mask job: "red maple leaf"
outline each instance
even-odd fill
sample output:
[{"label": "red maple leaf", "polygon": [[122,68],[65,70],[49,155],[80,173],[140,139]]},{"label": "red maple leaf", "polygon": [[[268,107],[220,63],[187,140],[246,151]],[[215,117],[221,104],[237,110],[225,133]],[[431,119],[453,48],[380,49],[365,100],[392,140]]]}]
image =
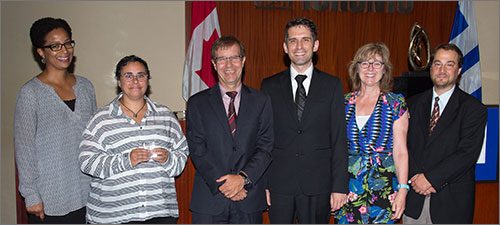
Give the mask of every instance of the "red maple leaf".
[{"label": "red maple leaf", "polygon": [[211,59],[211,48],[213,43],[218,39],[218,35],[215,29],[208,41],[203,40],[202,61],[202,66],[200,70],[196,71],[195,71],[201,78],[201,79],[209,88],[213,86],[217,83],[217,78],[215,75],[214,70],[212,66]]}]

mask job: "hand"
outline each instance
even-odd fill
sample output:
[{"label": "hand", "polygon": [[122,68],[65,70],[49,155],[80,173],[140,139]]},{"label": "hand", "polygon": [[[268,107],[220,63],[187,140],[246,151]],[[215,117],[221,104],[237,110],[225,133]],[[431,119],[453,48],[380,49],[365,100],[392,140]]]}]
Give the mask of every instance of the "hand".
[{"label": "hand", "polygon": [[230,199],[230,200],[235,201],[239,201],[244,200],[247,196],[247,190],[244,189],[244,188],[239,192],[235,195],[235,196]]},{"label": "hand", "polygon": [[45,217],[44,211],[44,207],[42,202],[37,204],[36,204],[26,208],[27,212],[31,214],[33,214],[38,217],[43,221]]},{"label": "hand", "polygon": [[401,188],[397,193],[394,201],[392,204],[392,208],[393,214],[391,218],[393,220],[400,219],[405,209],[406,197],[408,190],[403,188]]},{"label": "hand", "polygon": [[133,168],[134,167],[140,163],[149,161],[151,153],[149,152],[151,151],[142,148],[138,148],[133,150],[130,152],[130,160]]},{"label": "hand", "polygon": [[419,194],[424,195],[428,195],[432,193],[436,193],[436,191],[432,186],[428,180],[426,178],[424,174],[420,173],[415,175],[409,180],[411,181],[411,185],[414,191]]},{"label": "hand", "polygon": [[162,164],[166,162],[167,161],[169,156],[169,152],[166,149],[162,148],[156,148],[152,150],[151,151],[152,155],[155,154],[157,155],[154,158],[153,156],[151,157],[153,160]]},{"label": "hand", "polygon": [[426,196],[431,194],[432,193],[436,193],[437,192],[432,186],[424,192],[423,195],[427,195]]},{"label": "hand", "polygon": [[243,178],[239,175],[232,174],[228,174],[223,176],[216,180],[216,182],[224,182],[224,184],[219,187],[219,191],[224,194],[225,197],[230,199],[232,198],[239,192],[243,189],[244,185],[244,178]]},{"label": "hand", "polygon": [[268,206],[271,206],[271,198],[269,189],[265,189],[266,197],[266,201]]},{"label": "hand", "polygon": [[347,195],[343,193],[331,193],[330,200],[331,210],[332,212],[337,210],[341,208],[343,205],[347,203]]}]

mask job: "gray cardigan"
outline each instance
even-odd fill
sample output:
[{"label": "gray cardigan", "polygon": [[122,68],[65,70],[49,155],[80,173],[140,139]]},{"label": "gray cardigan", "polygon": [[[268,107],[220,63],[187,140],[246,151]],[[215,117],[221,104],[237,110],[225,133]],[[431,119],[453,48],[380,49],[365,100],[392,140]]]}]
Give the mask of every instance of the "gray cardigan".
[{"label": "gray cardigan", "polygon": [[76,75],[76,83],[73,87],[76,97],[75,108],[74,112],[61,100],[52,87],[42,82],[35,77],[23,85],[17,97],[14,119],[14,131],[15,155],[19,179],[19,191],[24,198],[27,207],[43,202],[45,214],[52,216],[61,216],[84,207],[88,198],[90,178],[82,173],[79,168],[78,157],[79,153],[79,145],[82,140],[82,133],[86,124],[96,110],[96,100],[94,88],[90,81],[83,77]]}]

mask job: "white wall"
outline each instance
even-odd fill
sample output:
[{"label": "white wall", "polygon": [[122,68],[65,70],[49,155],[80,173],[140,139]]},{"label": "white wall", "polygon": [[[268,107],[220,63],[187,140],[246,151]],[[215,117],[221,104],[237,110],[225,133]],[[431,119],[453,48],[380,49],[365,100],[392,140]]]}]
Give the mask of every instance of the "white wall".
[{"label": "white wall", "polygon": [[36,19],[47,16],[65,18],[73,29],[73,37],[77,44],[75,51],[75,73],[89,78],[95,86],[98,106],[103,106],[115,97],[115,81],[113,77],[114,68],[119,59],[130,54],[136,54],[148,62],[152,77],[151,83],[152,93],[150,97],[157,102],[167,105],[174,111],[185,109],[185,103],[182,97],[181,85],[185,48],[185,5],[183,1],[170,2],[156,1],[152,2],[108,1],[101,2],[93,1],[33,1],[29,2],[1,2],[1,119],[2,144],[1,149],[1,172],[0,223],[16,223],[13,135],[13,116],[16,95],[22,84],[41,72],[32,56],[29,32],[31,25]]},{"label": "white wall", "polygon": [[499,43],[499,35],[500,19],[499,15],[500,9],[500,1],[488,1],[482,0],[480,1],[474,1],[474,9],[476,14],[480,57],[480,61],[482,77],[482,99],[484,104],[499,104],[499,54],[500,50]]}]

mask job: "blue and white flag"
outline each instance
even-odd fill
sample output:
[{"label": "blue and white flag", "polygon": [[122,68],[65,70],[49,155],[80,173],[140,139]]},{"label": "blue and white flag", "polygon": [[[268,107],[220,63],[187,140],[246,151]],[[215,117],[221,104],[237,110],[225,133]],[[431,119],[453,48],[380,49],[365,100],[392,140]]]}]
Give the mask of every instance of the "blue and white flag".
[{"label": "blue and white flag", "polygon": [[[450,37],[450,42],[458,46],[462,51],[464,55],[464,59],[462,67],[462,75],[459,86],[463,90],[481,101],[482,100],[481,93],[481,85],[482,87],[481,77],[479,47],[477,35],[476,19],[473,7],[473,1],[458,1],[457,9],[455,15],[452,31]],[[476,180],[484,180],[487,174],[487,164],[486,166],[487,157],[492,157],[486,155],[486,149],[487,125],[485,128],[485,134],[480,155],[477,161],[476,168]]]},{"label": "blue and white flag", "polygon": [[462,76],[459,85],[461,89],[475,97],[481,101],[481,85],[482,87],[481,76],[479,51],[479,47],[477,35],[476,19],[473,7],[473,1],[458,1],[458,4],[454,19],[452,31],[450,37],[450,42],[458,46],[462,51],[464,55],[464,61],[462,67]]}]

